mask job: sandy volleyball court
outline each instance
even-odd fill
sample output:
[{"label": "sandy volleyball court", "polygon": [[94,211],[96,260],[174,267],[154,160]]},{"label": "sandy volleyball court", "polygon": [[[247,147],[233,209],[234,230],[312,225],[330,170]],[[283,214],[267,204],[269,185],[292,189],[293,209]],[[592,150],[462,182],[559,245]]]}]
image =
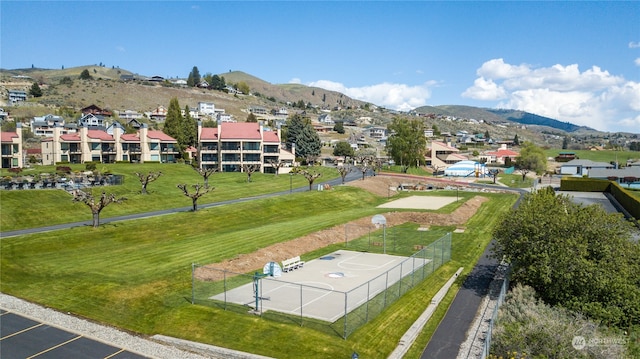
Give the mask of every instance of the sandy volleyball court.
[{"label": "sandy volleyball court", "polygon": [[377,208],[387,208],[410,209],[417,209],[436,210],[456,201],[457,199],[453,197],[433,196],[412,196],[392,201],[379,206]]}]

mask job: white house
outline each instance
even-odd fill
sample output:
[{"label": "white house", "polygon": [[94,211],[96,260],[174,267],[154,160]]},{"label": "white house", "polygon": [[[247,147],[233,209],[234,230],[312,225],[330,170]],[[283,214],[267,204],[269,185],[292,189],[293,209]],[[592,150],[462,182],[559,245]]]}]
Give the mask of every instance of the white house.
[{"label": "white house", "polygon": [[198,102],[198,106],[197,109],[200,114],[208,116],[213,116],[215,113],[215,107],[214,103],[210,102]]},{"label": "white house", "polygon": [[560,171],[560,175],[584,176],[588,176],[591,169],[612,169],[616,167],[610,163],[602,162],[596,162],[589,160],[576,159],[565,163],[561,166]]}]

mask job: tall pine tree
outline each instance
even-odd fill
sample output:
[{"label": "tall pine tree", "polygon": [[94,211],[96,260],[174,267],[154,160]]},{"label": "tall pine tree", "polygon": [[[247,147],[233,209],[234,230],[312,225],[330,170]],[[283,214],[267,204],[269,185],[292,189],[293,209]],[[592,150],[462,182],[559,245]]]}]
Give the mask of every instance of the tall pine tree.
[{"label": "tall pine tree", "polygon": [[180,151],[183,151],[186,147],[187,139],[183,124],[184,122],[179,103],[177,98],[171,98],[167,112],[167,116],[163,128],[163,132],[177,140]]}]

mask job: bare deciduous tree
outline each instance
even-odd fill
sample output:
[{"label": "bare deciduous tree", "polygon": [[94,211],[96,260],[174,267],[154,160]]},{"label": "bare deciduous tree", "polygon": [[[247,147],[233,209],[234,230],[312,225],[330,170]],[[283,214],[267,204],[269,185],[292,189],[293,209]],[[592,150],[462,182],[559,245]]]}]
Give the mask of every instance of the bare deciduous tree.
[{"label": "bare deciduous tree", "polygon": [[282,161],[268,160],[267,159],[267,163],[272,167],[275,169],[275,175],[277,176],[279,173],[279,169],[283,167],[285,164],[286,163]]},{"label": "bare deciduous tree", "polygon": [[314,171],[310,171],[303,169],[295,168],[291,172],[297,174],[302,174],[307,180],[309,184],[309,188],[310,192],[312,190],[312,186],[315,180],[323,175],[322,174]]},{"label": "bare deciduous tree", "polygon": [[372,163],[374,158],[372,156],[365,154],[361,154],[363,155],[356,155],[355,158],[355,162],[356,162],[355,166],[361,171],[362,175],[362,180],[366,179],[365,178],[366,172],[372,168],[373,167]]},{"label": "bare deciduous tree", "polygon": [[340,176],[341,176],[342,184],[346,183],[345,182],[345,178],[349,172],[350,173],[353,169],[352,166],[349,164],[345,164],[337,167],[337,170]]},{"label": "bare deciduous tree", "polygon": [[119,203],[127,199],[124,197],[117,198],[115,194],[106,194],[104,191],[99,198],[95,198],[91,192],[82,190],[77,190],[73,193],[74,195],[73,202],[81,202],[87,205],[91,209],[92,213],[92,224],[94,228],[99,226],[100,222],[99,217],[101,211],[111,203]]},{"label": "bare deciduous tree", "polygon": [[184,195],[192,199],[192,209],[194,212],[197,211],[197,203],[198,199],[214,189],[213,187],[206,186],[200,183],[191,186],[196,190],[190,193],[187,184],[177,184],[177,188],[181,189]]},{"label": "bare deciduous tree", "polygon": [[163,173],[159,171],[157,172],[150,172],[146,174],[141,173],[137,172],[134,174],[139,178],[141,185],[141,193],[143,194],[147,194],[147,188],[148,184],[158,179],[162,174]]},{"label": "bare deciduous tree", "polygon": [[211,167],[205,168],[193,167],[203,178],[205,187],[209,187],[208,178],[214,173],[218,171],[218,167]]},{"label": "bare deciduous tree", "polygon": [[244,164],[242,167],[244,172],[247,174],[247,182],[251,182],[251,175],[259,169],[259,165],[250,165]]}]

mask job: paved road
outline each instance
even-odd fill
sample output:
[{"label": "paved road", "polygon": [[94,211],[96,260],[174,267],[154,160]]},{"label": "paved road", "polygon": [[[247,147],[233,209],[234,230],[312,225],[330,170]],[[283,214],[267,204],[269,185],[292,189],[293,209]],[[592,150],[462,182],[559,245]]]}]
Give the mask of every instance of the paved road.
[{"label": "paved road", "polygon": [[[82,222],[75,222],[49,226],[12,231],[0,232],[0,238],[4,238],[29,234],[46,232],[77,227],[89,226],[93,225],[91,221],[84,221]],[[113,222],[131,220],[191,211],[192,206],[183,207],[121,216],[106,218],[100,220],[101,225]],[[309,191],[309,185],[289,190],[250,197],[211,203],[198,205],[198,209],[208,208],[221,206],[229,204],[245,202],[260,199],[274,197],[294,193]],[[362,173],[353,171],[345,177],[345,182],[362,179]],[[316,181],[313,185],[324,184],[328,184],[332,186],[340,185],[342,181],[340,178],[324,181]]]}]

